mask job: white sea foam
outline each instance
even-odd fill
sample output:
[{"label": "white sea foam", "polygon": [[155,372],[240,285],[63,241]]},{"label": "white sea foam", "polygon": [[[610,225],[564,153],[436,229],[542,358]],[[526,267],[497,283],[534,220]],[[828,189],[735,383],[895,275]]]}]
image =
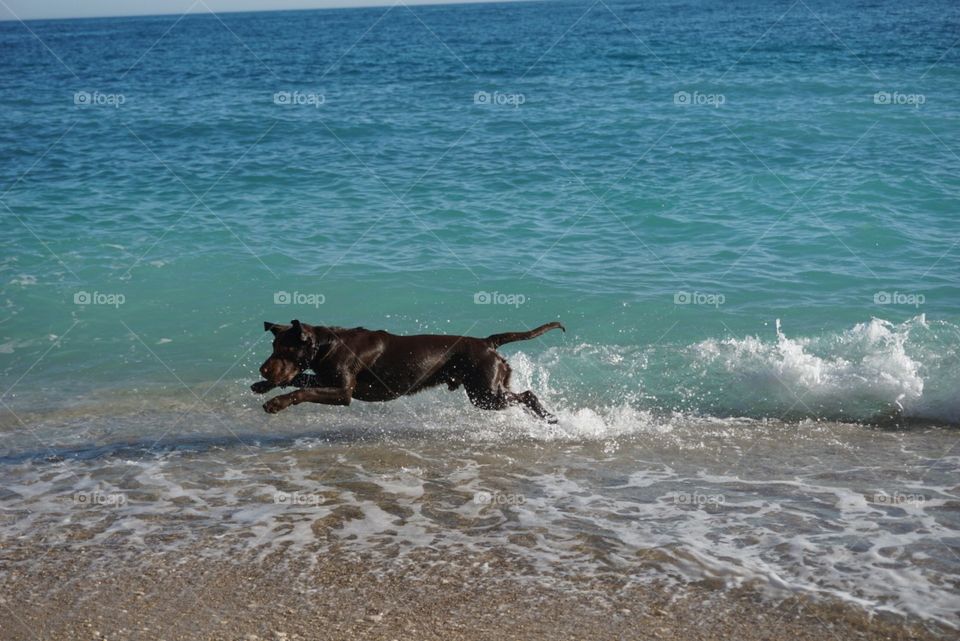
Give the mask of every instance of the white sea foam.
[{"label": "white sea foam", "polygon": [[735,395],[725,399],[736,409],[754,413],[758,407],[775,415],[780,411],[834,418],[846,416],[853,420],[870,420],[880,416],[898,414],[911,418],[960,422],[960,366],[957,361],[957,344],[949,342],[948,336],[937,336],[937,329],[951,331],[950,327],[933,328],[922,315],[898,325],[875,318],[843,332],[815,338],[788,338],[777,321],[775,343],[754,337],[705,340],[690,349],[703,369],[717,377],[726,374]]},{"label": "white sea foam", "polygon": [[[505,546],[545,574],[623,572],[635,579],[695,580],[712,577],[733,586],[750,584],[779,595],[798,592],[841,598],[871,608],[950,622],[960,613],[950,582],[960,575],[960,563],[941,551],[957,532],[955,475],[960,457],[945,457],[930,471],[924,466],[953,441],[951,435],[877,432],[850,425],[786,424],[674,416],[665,421],[647,414],[614,409],[606,412],[574,412],[551,427],[518,413],[484,413],[499,422],[483,434],[472,425],[426,431],[405,439],[402,432],[344,434],[345,442],[304,435],[292,443],[228,448],[215,444],[195,451],[4,465],[2,537],[12,540],[40,536],[48,545],[109,546],[119,554],[172,549],[213,536],[203,553],[216,556],[248,551],[262,558],[284,550],[305,565],[330,542],[393,559],[420,548],[486,549]],[[461,428],[471,431],[470,438],[453,438]],[[76,527],[86,534],[79,541],[70,537]]]},{"label": "white sea foam", "polygon": [[515,390],[533,389],[561,419],[558,429],[542,432],[545,439],[561,437],[608,438],[636,430],[638,425],[662,429],[670,422],[665,417],[677,412],[702,416],[767,418],[801,420],[806,418],[875,423],[908,419],[960,425],[960,329],[946,321],[930,322],[922,315],[899,324],[876,318],[842,331],[807,337],[790,335],[778,320],[770,336],[712,338],[694,343],[630,346],[582,344],[550,348],[533,357],[523,351],[510,355]]}]

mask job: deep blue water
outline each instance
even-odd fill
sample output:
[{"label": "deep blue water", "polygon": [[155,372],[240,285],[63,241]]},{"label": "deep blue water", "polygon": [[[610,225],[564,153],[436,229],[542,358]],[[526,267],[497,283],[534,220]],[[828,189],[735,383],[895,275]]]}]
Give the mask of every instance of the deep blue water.
[{"label": "deep blue water", "polygon": [[3,217],[0,335],[0,366],[11,405],[83,399],[96,390],[225,381],[239,398],[267,350],[260,321],[302,321],[403,331],[490,334],[561,319],[570,331],[504,350],[530,358],[529,375],[551,401],[569,408],[628,405],[720,415],[869,418],[900,404],[914,417],[955,423],[960,379],[960,252],[957,229],[960,178],[960,57],[957,4],[946,2],[672,2],[528,3],[56,21],[0,24],[0,213]]}]

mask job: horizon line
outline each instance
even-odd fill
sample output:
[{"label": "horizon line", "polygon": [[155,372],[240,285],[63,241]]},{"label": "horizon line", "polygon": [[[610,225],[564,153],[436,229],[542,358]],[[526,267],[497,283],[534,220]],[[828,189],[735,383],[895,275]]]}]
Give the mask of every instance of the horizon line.
[{"label": "horizon line", "polygon": [[205,10],[194,10],[196,3],[184,12],[114,14],[36,18],[20,18],[4,3],[3,7],[10,17],[0,17],[0,24],[10,22],[14,23],[68,21],[77,20],[97,20],[123,18],[159,18],[177,16],[185,18],[196,15],[216,15],[280,13],[390,8],[400,5],[413,6],[458,6],[488,4],[506,4],[545,3],[553,0],[395,0],[391,3],[387,0],[374,0],[371,4],[355,5],[348,4],[312,7],[273,8],[218,11],[213,11],[204,3]]}]

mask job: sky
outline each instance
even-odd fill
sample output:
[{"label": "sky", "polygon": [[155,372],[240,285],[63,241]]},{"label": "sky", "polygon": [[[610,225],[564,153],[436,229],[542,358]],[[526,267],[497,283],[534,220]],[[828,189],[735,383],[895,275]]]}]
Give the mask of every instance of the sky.
[{"label": "sky", "polygon": [[[0,20],[15,20],[112,16],[197,13],[270,10],[331,8],[342,7],[390,6],[395,0],[80,0],[0,0]],[[443,4],[459,2],[474,2],[478,0],[403,0],[407,4]]]}]

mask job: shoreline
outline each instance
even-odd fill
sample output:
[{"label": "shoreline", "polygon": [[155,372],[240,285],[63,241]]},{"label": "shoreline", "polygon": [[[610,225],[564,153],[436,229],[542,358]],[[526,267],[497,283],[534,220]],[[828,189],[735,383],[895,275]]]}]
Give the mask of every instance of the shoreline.
[{"label": "shoreline", "polygon": [[800,640],[881,639],[943,639],[956,632],[936,624],[890,615],[872,615],[852,604],[798,596],[775,601],[749,588],[724,589],[717,581],[678,585],[627,582],[614,577],[536,575],[525,563],[499,548],[476,554],[431,550],[400,560],[349,553],[331,544],[308,560],[302,553],[274,552],[260,560],[250,555],[213,559],[203,554],[217,543],[212,540],[189,551],[159,552],[108,559],[110,550],[45,546],[8,540],[0,549],[0,639],[68,639],[230,641],[341,639],[389,640],[394,639],[609,639],[642,638],[684,641],[692,639],[753,641],[790,638]]}]

